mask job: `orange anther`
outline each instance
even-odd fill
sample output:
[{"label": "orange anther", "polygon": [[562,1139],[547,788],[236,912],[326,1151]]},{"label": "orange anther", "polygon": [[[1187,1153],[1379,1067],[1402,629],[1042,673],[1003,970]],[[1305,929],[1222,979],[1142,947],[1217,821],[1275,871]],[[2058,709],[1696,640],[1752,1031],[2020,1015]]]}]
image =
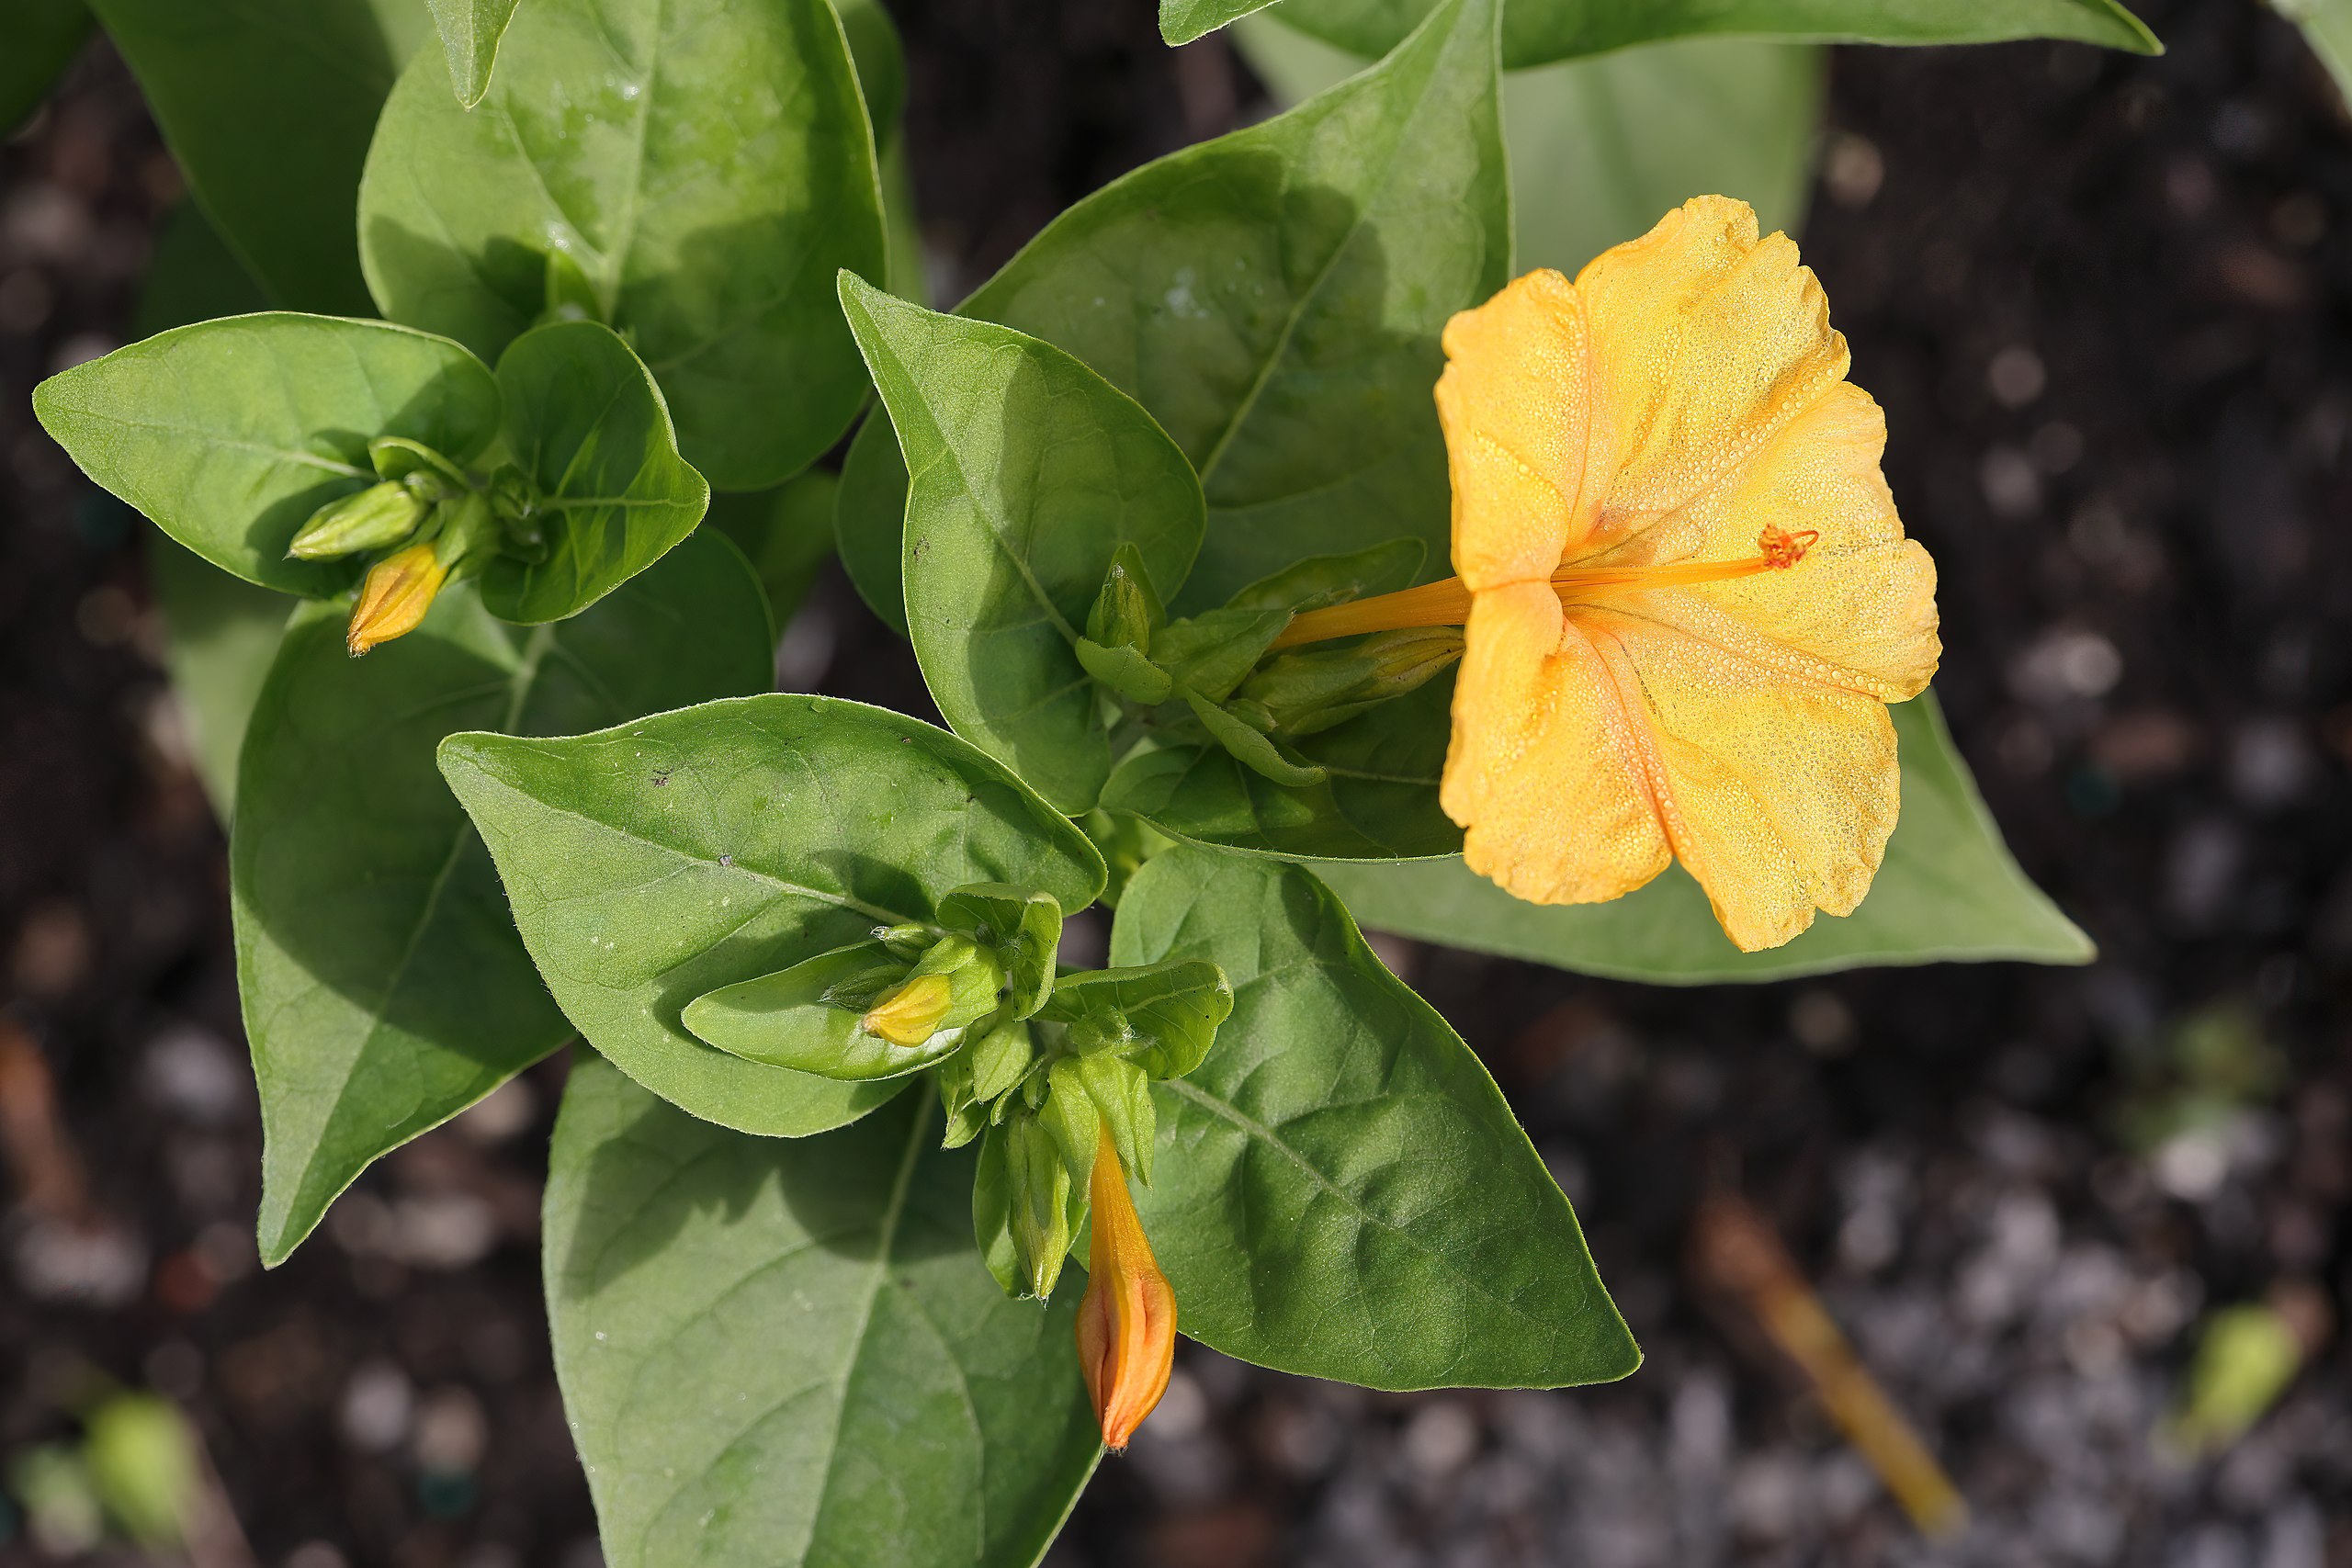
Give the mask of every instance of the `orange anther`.
[{"label": "orange anther", "polygon": [[1800,561],[1820,536],[1818,530],[1805,530],[1791,533],[1769,525],[1759,534],[1758,543],[1767,566],[1779,570],[1785,570]]}]

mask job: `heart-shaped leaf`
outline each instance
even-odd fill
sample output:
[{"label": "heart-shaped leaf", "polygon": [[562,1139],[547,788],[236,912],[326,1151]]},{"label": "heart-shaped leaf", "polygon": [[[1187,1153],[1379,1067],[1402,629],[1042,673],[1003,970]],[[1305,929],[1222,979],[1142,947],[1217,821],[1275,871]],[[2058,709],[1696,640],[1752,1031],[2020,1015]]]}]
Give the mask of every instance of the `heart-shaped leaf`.
[{"label": "heart-shaped leaf", "polygon": [[546,557],[535,562],[509,553],[493,557],[481,580],[483,601],[497,615],[526,624],[560,619],[582,610],[650,565],[695,529],[708,504],[709,486],[681,457],[664,398],[646,368],[613,332],[592,321],[563,321],[535,329],[515,339],[500,359],[496,377],[503,395],[507,448],[539,493]]},{"label": "heart-shaped leaf", "polygon": [[681,1568],[718,1563],[888,1564],[892,1568],[996,1568],[1036,1562],[1092,1472],[1100,1449],[1073,1346],[1074,1291],[1048,1307],[1009,1301],[971,1248],[972,1152],[942,1152],[929,1095],[910,1096],[850,1129],[800,1141],[745,1137],[681,1113],[592,1056],[574,1066],[550,1153],[545,1223],[548,1302],[558,1381],[596,1506],[605,1558],[616,1568]]},{"label": "heart-shaped leaf", "polygon": [[470,112],[454,100],[440,60],[413,63],[386,103],[359,195],[360,246],[369,285],[387,317],[444,332],[490,357],[548,310],[550,255],[578,274],[600,318],[624,333],[658,377],[675,412],[686,457],[721,490],[775,485],[832,445],[864,399],[865,378],[833,299],[833,275],[842,266],[878,276],[886,253],[873,139],[841,24],[826,0],[670,0],[662,6],[612,6],[591,0],[530,0],[507,28],[488,96]]},{"label": "heart-shaped leaf", "polygon": [[1201,489],[1182,454],[1140,406],[1065,352],[1004,326],[923,310],[844,274],[841,299],[914,474],[905,540],[905,598],[916,651],[933,696],[956,731],[1005,761],[1068,814],[1091,807],[1113,761],[1097,688],[1074,648],[1118,547],[1132,543],[1161,593],[1184,580],[1203,536]]},{"label": "heart-shaped leaf", "polygon": [[1539,906],[1514,899],[1454,859],[1411,865],[1318,867],[1318,871],[1367,926],[1442,943],[1510,955],[1575,970],[1659,983],[1768,980],[1871,964],[2003,959],[2082,964],[2096,956],[2092,943],[2015,865],[1929,694],[1893,707],[1902,770],[1902,811],[1870,893],[1850,917],[1818,919],[1810,930],[1777,950],[1743,954],[1724,934],[1699,886],[1678,867],[1623,899],[1596,906]]},{"label": "heart-shaped leaf", "polygon": [[[1170,609],[1193,614],[1292,561],[1402,536],[1422,539],[1434,564],[1446,558],[1449,508],[1445,457],[1430,392],[1443,362],[1437,338],[1448,316],[1488,298],[1509,276],[1511,230],[1497,95],[1497,0],[1442,0],[1430,24],[1377,66],[1285,115],[1156,161],[1066,210],[958,310],[1035,335],[1068,350],[1147,408],[1194,464],[1209,513],[1200,559]],[[899,558],[873,543],[899,527],[887,509],[891,486],[859,471],[877,457],[854,449],[839,519],[845,563],[864,595],[889,620],[901,589],[888,570]],[[869,426],[856,447],[888,436]]]},{"label": "heart-shaped leaf", "polygon": [[461,462],[481,455],[499,432],[500,386],[481,361],[450,340],[386,323],[268,311],[175,328],[55,375],[34,389],[33,406],[41,424],[92,478],[211,563],[259,585],[312,598],[340,592],[357,575],[353,561],[310,562],[287,558],[288,543],[319,505],[377,482],[366,445],[379,434],[407,436]]},{"label": "heart-shaped leaf", "polygon": [[1218,963],[1233,986],[1234,1007],[1206,1059],[1188,1077],[1155,1086],[1160,1136],[1155,1185],[1137,1196],[1145,1230],[1175,1291],[1182,1330],[1230,1355],[1278,1369],[1388,1389],[1447,1386],[1559,1386],[1623,1377],[1640,1355],[1598,1278],[1573,1213],[1482,1066],[1441,1018],[1373,956],[1338,900],[1304,869],[1263,859],[1181,847],[1151,858],[1130,882],[1118,906],[1111,956],[1120,965],[1187,956]]},{"label": "heart-shaped leaf", "polygon": [[888,711],[818,695],[771,694],[662,714],[603,732],[552,741],[462,734],[442,744],[442,772],[491,846],[524,941],[558,1002],[588,1042],[638,1080],[695,1115],[751,1133],[797,1137],[841,1124],[876,1106],[905,1083],[846,1084],[744,1060],[708,1046],[683,1026],[682,1010],[697,997],[866,938],[876,927],[931,922],[944,896],[970,882],[1001,882],[1048,893],[1065,908],[1085,908],[1099,894],[1106,874],[1090,841],[998,762],[947,732]]},{"label": "heart-shaped leaf", "polygon": [[[1504,64],[1516,69],[1693,34],[1743,35],[1804,41],[1906,44],[1984,42],[2030,37],[2077,39],[2143,53],[2161,52],[2155,38],[2119,0],[1511,0],[1504,25]],[[1380,55],[1417,26],[1440,0],[1284,0],[1277,15],[1287,24],[1362,56]]]},{"label": "heart-shaped leaf", "polygon": [[465,589],[446,592],[420,628],[365,660],[347,656],[340,606],[313,605],[288,630],[246,733],[231,855],[231,886],[244,1017],[261,1093],[265,1136],[261,1253],[272,1264],[288,1255],[340,1192],[374,1158],[454,1114],[565,1040],[571,1031],[548,998],[507,915],[489,854],[435,772],[435,747],[455,728],[559,733],[766,684],[771,645],[765,604],[739,552],[712,539],[682,550],[583,616],[525,631],[492,618]]}]

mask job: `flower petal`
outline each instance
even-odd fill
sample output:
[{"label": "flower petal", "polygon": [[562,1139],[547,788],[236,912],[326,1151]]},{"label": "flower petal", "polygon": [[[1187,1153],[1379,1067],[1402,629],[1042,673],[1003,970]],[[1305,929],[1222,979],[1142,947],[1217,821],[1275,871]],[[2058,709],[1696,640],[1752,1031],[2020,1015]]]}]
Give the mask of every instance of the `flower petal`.
[{"label": "flower petal", "polygon": [[1917,543],[1906,539],[1879,465],[1884,444],[1884,418],[1867,392],[1841,381],[1785,423],[1745,467],[1610,556],[1612,564],[1645,565],[1683,560],[1736,559],[1754,551],[1765,527],[1818,535],[1802,560],[1789,568],[1724,581],[1611,596],[1611,607],[1668,626],[1793,676],[1847,688],[1889,702],[1907,700],[1925,688],[1939,660],[1934,565]]},{"label": "flower petal", "polygon": [[1587,459],[1586,330],[1577,295],[1560,273],[1540,269],[1512,282],[1484,305],[1452,317],[1442,337],[1448,362],[1434,393],[1446,440],[1453,489],[1453,556],[1456,571],[1473,590],[1549,577],[1573,531]]},{"label": "flower petal", "polygon": [[1829,328],[1826,298],[1792,241],[1781,233],[1759,240],[1754,210],[1742,202],[1709,196],[1687,202],[1641,239],[1613,248],[1587,265],[1574,285],[1589,326],[1592,384],[1590,469],[1600,511],[1566,542],[1565,558],[1574,561],[1611,547],[1741,471],[1776,432],[1844,377],[1849,360],[1843,337]]},{"label": "flower petal", "polygon": [[1467,829],[1464,854],[1470,867],[1523,899],[1542,903],[1600,902],[1632,892],[1663,871],[1671,858],[1660,818],[1643,778],[1641,739],[1631,731],[1615,687],[1593,646],[1566,625],[1559,600],[1545,581],[1495,588],[1476,595],[1466,631],[1466,650],[1457,682],[1441,802],[1449,816]]},{"label": "flower petal", "polygon": [[1668,626],[1608,608],[1574,611],[1570,625],[1589,637],[1626,712],[1673,852],[1704,888],[1725,931],[1746,952],[1778,946],[1808,928],[1817,908],[1843,916],[1866,895],[1898,814],[1900,782],[1894,729],[1883,703],[1871,694],[1819,682]]}]

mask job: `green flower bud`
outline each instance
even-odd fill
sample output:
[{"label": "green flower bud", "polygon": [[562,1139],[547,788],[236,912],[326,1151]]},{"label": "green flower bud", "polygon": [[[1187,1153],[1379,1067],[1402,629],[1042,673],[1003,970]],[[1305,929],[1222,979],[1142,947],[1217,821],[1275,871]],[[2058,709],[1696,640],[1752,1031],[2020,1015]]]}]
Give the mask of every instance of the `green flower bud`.
[{"label": "green flower bud", "polygon": [[1148,655],[1152,636],[1165,621],[1164,608],[1150,581],[1138,549],[1131,541],[1120,545],[1088,616],[1086,637],[1102,648],[1127,647]]},{"label": "green flower bud", "polygon": [[418,490],[403,480],[386,480],[325,503],[314,512],[294,536],[287,552],[289,558],[306,560],[328,559],[395,547],[409,538],[427,514],[431,503]]},{"label": "green flower bud", "polygon": [[1022,1114],[1009,1119],[1002,1129],[1008,1201],[1007,1226],[1012,1245],[1016,1277],[1024,1295],[1044,1299],[1051,1295],[1067,1257],[1074,1233],[1071,1176],[1054,1136],[1033,1115]]},{"label": "green flower bud", "polygon": [[1329,728],[1377,705],[1417,690],[1460,658],[1464,645],[1461,628],[1439,626],[1383,631],[1345,649],[1318,649],[1282,653],[1252,674],[1240,689],[1242,696],[1263,705],[1276,733],[1300,738]]}]

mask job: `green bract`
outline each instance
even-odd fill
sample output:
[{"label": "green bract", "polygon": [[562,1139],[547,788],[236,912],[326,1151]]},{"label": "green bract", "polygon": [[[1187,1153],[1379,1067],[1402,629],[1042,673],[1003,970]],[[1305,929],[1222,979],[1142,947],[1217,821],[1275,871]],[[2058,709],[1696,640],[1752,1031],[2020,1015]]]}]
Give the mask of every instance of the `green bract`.
[{"label": "green bract", "polygon": [[873,137],[840,22],[825,0],[673,0],[661,6],[530,0],[508,26],[486,96],[470,111],[453,98],[445,62],[428,56],[412,64],[383,110],[359,195],[360,245],[369,286],[387,316],[455,337],[488,358],[548,312],[582,311],[623,332],[654,371],[676,412],[685,456],[722,490],[776,484],[831,445],[856,412],[865,381],[832,295],[837,269],[879,275],[885,245]]}]

